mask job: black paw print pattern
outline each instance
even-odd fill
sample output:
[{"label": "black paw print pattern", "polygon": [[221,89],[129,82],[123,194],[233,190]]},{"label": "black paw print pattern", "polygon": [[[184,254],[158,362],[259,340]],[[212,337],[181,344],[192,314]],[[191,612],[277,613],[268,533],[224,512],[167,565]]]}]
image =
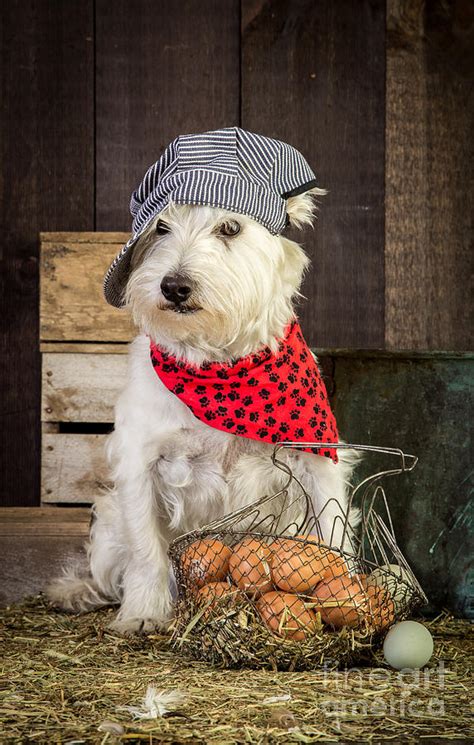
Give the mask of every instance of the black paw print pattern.
[{"label": "black paw print pattern", "polygon": [[[337,425],[329,404],[326,390],[317,365],[305,342],[298,323],[295,319],[286,329],[285,338],[280,341],[275,355],[267,346],[259,352],[240,359],[231,364],[208,362],[196,367],[174,357],[157,345],[150,343],[151,361],[158,376],[164,385],[186,404],[197,418],[211,426],[229,433],[274,444],[280,441],[319,441],[331,444],[338,441]],[[337,463],[337,449],[329,447],[325,448],[305,448],[305,450],[330,458]]]}]

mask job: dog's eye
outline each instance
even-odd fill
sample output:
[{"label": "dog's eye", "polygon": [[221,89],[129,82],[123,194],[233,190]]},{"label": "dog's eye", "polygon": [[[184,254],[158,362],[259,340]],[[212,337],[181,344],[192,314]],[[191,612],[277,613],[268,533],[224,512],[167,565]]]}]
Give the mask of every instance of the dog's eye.
[{"label": "dog's eye", "polygon": [[160,221],[158,221],[158,222],[155,229],[156,234],[161,235],[162,235],[169,232],[169,228],[168,227],[164,222]]},{"label": "dog's eye", "polygon": [[241,228],[240,224],[234,220],[228,220],[218,226],[218,234],[225,236],[235,236],[240,232]]}]

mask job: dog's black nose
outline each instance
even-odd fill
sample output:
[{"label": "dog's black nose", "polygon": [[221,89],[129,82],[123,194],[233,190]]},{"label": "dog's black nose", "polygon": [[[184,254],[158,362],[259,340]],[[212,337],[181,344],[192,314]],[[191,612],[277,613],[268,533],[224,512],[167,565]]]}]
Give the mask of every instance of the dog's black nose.
[{"label": "dog's black nose", "polygon": [[163,279],[160,286],[163,294],[166,299],[177,304],[185,302],[189,297],[192,291],[191,283],[187,278],[181,275],[166,275]]}]

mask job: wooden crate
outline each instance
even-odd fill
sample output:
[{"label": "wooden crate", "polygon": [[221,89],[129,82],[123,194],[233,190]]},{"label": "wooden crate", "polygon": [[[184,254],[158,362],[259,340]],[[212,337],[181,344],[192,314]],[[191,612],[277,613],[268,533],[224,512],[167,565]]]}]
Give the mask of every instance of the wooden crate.
[{"label": "wooden crate", "polygon": [[127,342],[133,337],[134,330],[127,313],[109,306],[103,297],[102,290],[103,277],[111,261],[130,236],[125,233],[41,233],[40,296],[40,348],[42,355],[42,391],[41,410],[42,432],[41,473],[41,504],[91,503],[110,484],[103,451],[104,439],[112,427],[114,403],[125,379]]}]

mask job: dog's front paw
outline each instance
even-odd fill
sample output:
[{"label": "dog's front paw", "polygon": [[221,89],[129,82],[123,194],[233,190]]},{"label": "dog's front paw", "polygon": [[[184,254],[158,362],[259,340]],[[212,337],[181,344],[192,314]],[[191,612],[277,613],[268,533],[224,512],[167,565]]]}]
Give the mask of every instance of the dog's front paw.
[{"label": "dog's front paw", "polygon": [[128,637],[136,635],[143,635],[150,634],[156,631],[167,631],[170,625],[171,620],[134,617],[123,617],[119,614],[108,626],[109,629],[122,635]]}]

